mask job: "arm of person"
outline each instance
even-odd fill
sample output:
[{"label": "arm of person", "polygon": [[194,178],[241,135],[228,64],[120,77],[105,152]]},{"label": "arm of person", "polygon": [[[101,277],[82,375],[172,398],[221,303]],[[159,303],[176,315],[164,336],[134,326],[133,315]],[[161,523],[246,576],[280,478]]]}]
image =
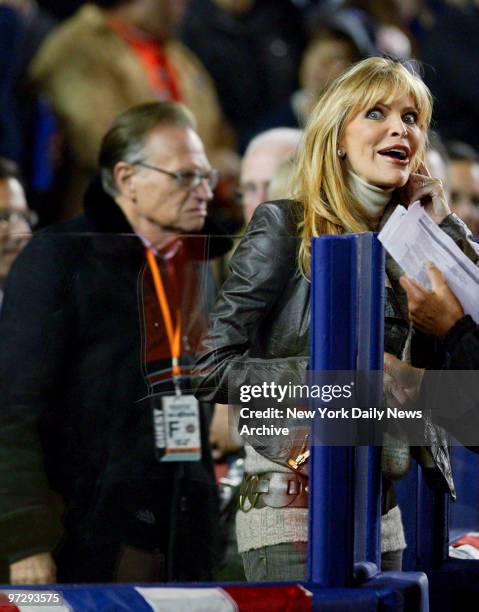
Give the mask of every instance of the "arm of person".
[{"label": "arm of person", "polygon": [[451,370],[479,370],[479,327],[472,318],[471,316],[467,315],[457,321],[448,331],[443,341],[447,356],[447,367]]},{"label": "arm of person", "polygon": [[230,273],[223,285],[220,294],[210,318],[210,326],[207,336],[203,341],[196,367],[197,385],[197,395],[200,399],[226,404],[230,403],[231,386],[238,389],[255,375],[258,381],[269,367],[276,372],[294,370],[298,361],[302,361],[303,372],[306,366],[307,357],[287,359],[266,359],[251,356],[251,347],[255,345],[256,335],[262,322],[279,299],[286,284],[296,273],[296,258],[298,239],[286,232],[288,211],[283,202],[262,204],[257,210],[247,230],[230,263]]},{"label": "arm of person", "polygon": [[[64,302],[68,289],[65,251],[58,249],[58,235],[35,236],[16,260],[6,284],[0,319],[0,537],[2,544],[2,554],[12,564],[13,580],[23,579],[35,569],[35,574],[51,579],[51,571],[40,571],[37,555],[51,552],[59,541],[62,531],[60,518],[62,510],[60,497],[50,487],[45,471],[43,450],[38,431],[41,417],[54,403],[61,388],[63,367],[65,363],[65,347],[68,341],[70,328]],[[36,557],[33,562],[17,566],[16,562]],[[44,555],[40,562],[43,568],[46,564]]]}]

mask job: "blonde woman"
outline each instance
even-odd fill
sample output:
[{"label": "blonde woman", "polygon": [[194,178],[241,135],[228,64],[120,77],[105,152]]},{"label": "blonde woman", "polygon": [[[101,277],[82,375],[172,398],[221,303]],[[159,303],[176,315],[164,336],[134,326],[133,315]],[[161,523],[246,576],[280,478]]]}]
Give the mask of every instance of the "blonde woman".
[{"label": "blonde woman", "polygon": [[[423,164],[427,135],[432,109],[430,93],[420,78],[402,64],[389,59],[376,57],[361,61],[330,85],[312,112],[296,162],[294,199],[268,202],[259,206],[231,262],[231,269],[211,317],[211,325],[198,366],[200,377],[198,397],[227,404],[232,382],[237,389],[263,368],[273,371],[283,380],[293,377],[308,365],[309,354],[310,288],[310,240],[312,236],[378,230],[400,201],[405,205],[420,199],[432,218],[475,258],[475,252],[467,244],[465,227],[450,213],[440,181],[429,176]],[[296,462],[301,445],[281,436],[271,436],[258,443],[258,439],[247,439],[245,495],[253,506],[244,507],[237,514],[238,543],[248,580],[296,580],[305,578],[307,529],[307,462]],[[399,282],[400,271],[393,261],[387,260],[386,350],[398,357],[402,356],[409,333],[407,301]],[[383,569],[399,569],[405,544],[400,514],[391,484],[385,479],[382,509],[381,543]],[[426,449],[430,472],[436,472],[437,480],[454,495],[446,443],[439,431],[430,451]],[[412,344],[414,351],[418,345],[417,337]],[[432,456],[443,458],[434,463]]]}]

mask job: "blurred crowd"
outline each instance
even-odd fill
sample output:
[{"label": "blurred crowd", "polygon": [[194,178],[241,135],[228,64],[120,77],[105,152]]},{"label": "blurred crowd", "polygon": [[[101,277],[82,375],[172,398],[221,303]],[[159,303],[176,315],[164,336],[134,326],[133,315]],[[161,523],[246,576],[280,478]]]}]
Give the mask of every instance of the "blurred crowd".
[{"label": "blurred crowd", "polygon": [[228,231],[237,231],[242,224],[241,191],[238,187],[240,159],[252,137],[268,129],[279,127],[303,128],[310,110],[327,84],[350,64],[369,55],[383,53],[422,62],[425,79],[435,97],[435,130],[444,143],[439,148],[457,212],[477,230],[475,222],[479,183],[477,163],[478,135],[479,81],[473,58],[479,57],[479,3],[475,0],[102,0],[91,2],[67,1],[60,4],[42,0],[0,0],[0,156],[17,164],[22,182],[39,227],[76,216],[81,210],[84,189],[96,168],[96,157],[100,139],[117,113],[137,103],[155,100],[183,101],[195,114],[200,134],[212,163],[222,174],[212,207]]}]

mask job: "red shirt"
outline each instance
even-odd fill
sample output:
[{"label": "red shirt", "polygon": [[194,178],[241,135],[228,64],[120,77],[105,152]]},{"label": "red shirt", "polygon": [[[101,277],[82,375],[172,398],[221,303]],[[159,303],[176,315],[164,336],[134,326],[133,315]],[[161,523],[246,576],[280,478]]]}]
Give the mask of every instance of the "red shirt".
[{"label": "red shirt", "polygon": [[128,45],[137,58],[144,70],[148,80],[152,88],[155,92],[159,100],[166,100],[181,101],[182,97],[179,88],[178,79],[175,68],[170,64],[162,46],[161,42],[142,33],[132,28],[118,20],[111,20],[107,23],[113,31]]}]

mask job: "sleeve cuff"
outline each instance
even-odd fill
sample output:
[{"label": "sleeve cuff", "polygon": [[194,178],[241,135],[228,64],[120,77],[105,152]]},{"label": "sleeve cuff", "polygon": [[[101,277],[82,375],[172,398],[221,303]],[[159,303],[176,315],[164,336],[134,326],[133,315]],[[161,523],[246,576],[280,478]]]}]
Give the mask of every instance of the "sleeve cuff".
[{"label": "sleeve cuff", "polygon": [[449,330],[444,338],[444,346],[447,352],[452,352],[456,345],[465,334],[476,329],[476,324],[470,315],[465,315],[455,323],[451,329]]},{"label": "sleeve cuff", "polygon": [[463,220],[454,213],[449,213],[443,220],[439,225],[439,227],[448,233],[450,233],[446,231],[449,229],[452,231],[457,233],[458,230],[467,236],[471,235],[471,231],[468,227]]},{"label": "sleeve cuff", "polygon": [[14,512],[0,522],[0,530],[3,556],[11,563],[41,552],[52,552],[59,544],[62,534],[61,520],[45,507],[32,507],[22,511]]}]

